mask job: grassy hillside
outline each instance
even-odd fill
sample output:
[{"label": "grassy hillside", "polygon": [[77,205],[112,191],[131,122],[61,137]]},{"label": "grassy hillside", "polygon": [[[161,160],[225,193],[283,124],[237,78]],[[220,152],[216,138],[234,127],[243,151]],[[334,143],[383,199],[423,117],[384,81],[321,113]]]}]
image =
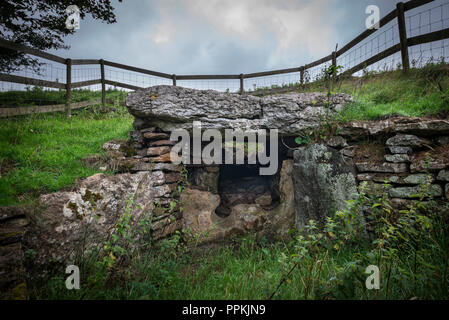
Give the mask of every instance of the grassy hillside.
[{"label": "grassy hillside", "polygon": [[0,120],[0,188],[0,206],[10,205],[34,201],[40,194],[55,191],[73,185],[76,179],[89,176],[98,172],[83,165],[79,160],[90,154],[101,153],[101,147],[104,142],[116,138],[126,138],[131,130],[132,117],[122,108],[120,112],[106,113],[96,113],[92,111],[73,111],[72,119],[66,119],[64,113],[44,114]]},{"label": "grassy hillside", "polygon": [[[39,87],[34,87],[32,88],[27,88],[23,91],[14,91],[0,92],[0,107],[17,107],[41,105],[50,105],[65,104],[66,100],[66,90],[46,90]],[[71,91],[71,96],[72,102],[91,101],[89,100],[101,99],[101,91],[93,91],[86,89],[75,89]],[[106,91],[107,98],[123,101],[127,93],[124,91],[110,89]]]},{"label": "grassy hillside", "polygon": [[412,70],[409,74],[405,75],[400,71],[369,75],[359,79],[354,79],[343,81],[337,85],[336,91],[348,93],[354,96],[355,102],[342,111],[338,118],[344,121],[359,120],[374,120],[396,115],[417,117],[432,116],[444,116],[448,114],[449,110],[449,68],[443,68],[440,66],[429,66],[422,69]]}]

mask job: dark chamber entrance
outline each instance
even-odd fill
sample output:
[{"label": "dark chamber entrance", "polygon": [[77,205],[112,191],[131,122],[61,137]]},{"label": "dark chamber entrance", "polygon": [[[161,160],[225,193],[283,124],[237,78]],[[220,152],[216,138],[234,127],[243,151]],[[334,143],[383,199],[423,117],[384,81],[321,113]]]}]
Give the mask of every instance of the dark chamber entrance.
[{"label": "dark chamber entrance", "polygon": [[221,165],[218,191],[221,198],[221,204],[216,210],[217,216],[226,217],[230,215],[233,207],[240,204],[258,204],[265,209],[270,209],[276,206],[279,202],[279,198],[277,185],[278,175],[270,176],[263,176],[259,175],[260,166],[256,165]]}]

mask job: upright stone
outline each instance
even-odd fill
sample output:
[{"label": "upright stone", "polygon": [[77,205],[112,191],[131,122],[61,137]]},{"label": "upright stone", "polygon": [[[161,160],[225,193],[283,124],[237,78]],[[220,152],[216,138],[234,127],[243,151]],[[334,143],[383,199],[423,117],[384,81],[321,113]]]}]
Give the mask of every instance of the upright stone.
[{"label": "upright stone", "polygon": [[309,147],[294,151],[294,160],[293,177],[296,209],[296,225],[300,228],[304,226],[312,219],[323,223],[327,216],[333,216],[336,211],[347,209],[346,201],[354,198],[357,193],[357,188],[354,167],[347,165],[344,161],[342,156],[339,152],[324,145],[315,144]]}]

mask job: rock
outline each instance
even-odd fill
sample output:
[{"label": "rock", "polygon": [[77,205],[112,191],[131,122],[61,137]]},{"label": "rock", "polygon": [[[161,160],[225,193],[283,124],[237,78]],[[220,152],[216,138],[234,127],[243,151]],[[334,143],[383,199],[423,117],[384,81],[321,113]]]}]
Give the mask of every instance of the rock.
[{"label": "rock", "polygon": [[346,141],[343,137],[339,136],[331,136],[326,142],[327,145],[334,148],[343,148],[348,146],[347,142]]},{"label": "rock", "polygon": [[385,158],[387,162],[400,163],[405,163],[410,162],[410,159],[408,155],[406,154],[396,154],[392,155],[385,155]]},{"label": "rock", "polygon": [[401,175],[381,174],[373,174],[367,173],[369,174],[361,174],[357,175],[357,180],[362,181],[372,181],[378,183],[385,183],[385,182],[397,184],[403,184],[418,185],[423,184],[429,181],[431,183],[435,181],[433,175],[423,174]]},{"label": "rock", "polygon": [[445,169],[448,165],[443,160],[439,159],[432,159],[428,161],[425,159],[421,159],[419,160],[412,160],[412,162],[410,166],[410,170],[412,173],[423,172],[433,172]]},{"label": "rock", "polygon": [[[153,205],[157,197],[163,197],[175,189],[176,184],[162,185],[165,173],[160,172],[139,172],[135,174],[126,173],[113,176],[107,176],[103,174],[94,175],[78,182],[75,190],[68,192],[59,192],[47,195],[42,195],[39,200],[41,205],[44,209],[38,218],[42,224],[30,226],[24,240],[28,249],[33,249],[36,253],[33,263],[33,272],[40,277],[48,265],[65,265],[73,263],[77,253],[103,245],[105,240],[109,237],[114,227],[124,212],[129,212],[132,218],[130,222],[137,223],[140,219],[147,218],[152,215]],[[161,236],[165,235],[163,230],[157,235]]]},{"label": "rock", "polygon": [[408,154],[412,152],[412,148],[408,147],[392,146],[390,146],[389,149],[392,154]]},{"label": "rock", "polygon": [[182,171],[182,167],[183,166],[170,163],[153,163],[152,166],[152,170],[158,170],[172,172],[180,172]]},{"label": "rock", "polygon": [[437,177],[437,180],[440,181],[445,181],[449,182],[449,170],[444,170],[440,171]]},{"label": "rock", "polygon": [[384,163],[380,164],[366,163],[357,163],[356,165],[359,172],[366,172],[387,173],[402,173],[407,172],[407,165],[403,163]]},{"label": "rock", "polygon": [[[288,176],[281,177],[281,205],[274,210],[270,211],[266,211],[257,204],[248,204],[242,203],[231,206],[230,213],[224,218],[219,217],[215,212],[220,204],[220,197],[210,192],[187,188],[183,192],[181,196],[181,202],[184,209],[182,221],[184,233],[197,237],[201,242],[219,241],[229,239],[235,236],[240,236],[252,232],[259,236],[278,237],[285,237],[294,225],[294,204],[293,183],[290,175]],[[283,170],[285,174],[292,167],[292,161],[283,164]]]},{"label": "rock", "polygon": [[0,207],[0,223],[5,222],[9,220],[23,218],[25,218],[29,212],[27,209],[18,207],[10,206],[12,207]]},{"label": "rock", "polygon": [[312,219],[323,223],[327,216],[332,216],[336,211],[347,209],[346,201],[354,198],[357,193],[354,168],[346,164],[339,152],[323,145],[314,144],[307,148],[299,149],[294,152],[294,163],[293,176],[296,210],[296,225],[300,228],[304,227]]},{"label": "rock", "polygon": [[425,146],[430,144],[430,142],[424,139],[419,138],[415,135],[411,135],[397,134],[396,136],[389,139],[386,141],[387,146],[395,146],[408,147],[417,148]]},{"label": "rock", "polygon": [[209,90],[199,90],[184,88],[177,86],[156,86],[142,90],[139,90],[129,94],[126,99],[126,104],[130,113],[136,117],[141,119],[149,126],[157,127],[164,131],[169,132],[179,128],[191,129],[194,121],[201,121],[202,128],[255,130],[262,129],[279,129],[280,135],[296,134],[302,130],[317,127],[325,116],[333,114],[335,106],[347,103],[353,99],[349,95],[341,94],[334,94],[330,107],[326,107],[328,98],[326,93],[297,93],[283,94],[264,97],[257,97],[249,95],[235,95]]},{"label": "rock", "polygon": [[135,173],[141,171],[151,171],[155,168],[155,164],[151,163],[143,162],[144,161],[141,161],[137,162],[131,167],[130,172]]},{"label": "rock", "polygon": [[210,192],[187,188],[181,193],[180,201],[183,207],[183,215],[182,220],[183,232],[200,237],[202,241],[215,240],[220,237],[220,233],[215,224],[222,222],[223,219],[217,216],[215,212],[220,203],[220,197]]},{"label": "rock", "polygon": [[[395,198],[407,199],[410,198],[418,198],[415,196],[421,194],[421,187],[417,186],[418,187],[407,187],[393,188],[389,190],[389,193],[390,197]],[[431,196],[434,197],[440,197],[443,195],[443,191],[440,185],[432,185],[429,191]]]},{"label": "rock", "polygon": [[355,152],[355,148],[353,147],[349,147],[345,148],[340,151],[342,155],[346,156],[347,157],[352,158],[354,157],[356,153]]},{"label": "rock", "polygon": [[439,137],[437,140],[438,145],[443,146],[444,146],[449,144],[449,136],[442,136],[444,137]]},{"label": "rock", "polygon": [[211,192],[218,195],[219,176],[220,176],[218,167],[213,168],[211,167],[195,167],[191,169],[192,175],[191,180],[192,185],[200,188],[200,190],[207,191]]},{"label": "rock", "polygon": [[171,152],[171,148],[167,146],[163,146],[161,147],[151,147],[147,149],[147,156],[159,156],[164,155]]},{"label": "rock", "polygon": [[412,134],[426,136],[430,136],[438,134],[443,135],[449,134],[449,121],[445,120],[431,120],[418,118],[400,117],[396,117],[390,119],[378,121],[355,121],[344,124],[339,132],[340,135],[354,140],[368,136],[379,136],[383,134],[387,134],[394,132],[404,134]]},{"label": "rock", "polygon": [[127,142],[123,140],[113,140],[103,144],[102,149],[105,151],[121,151],[126,148],[127,144]]},{"label": "rock", "polygon": [[446,199],[449,199],[449,184],[446,184],[445,187],[445,193]]},{"label": "rock", "polygon": [[169,138],[169,135],[165,133],[159,133],[147,132],[143,134],[143,137],[147,140],[151,141],[156,140],[165,140]]},{"label": "rock", "polygon": [[369,136],[377,136],[386,132],[390,131],[393,126],[394,126],[394,122],[390,119],[386,120],[378,121],[355,121],[343,124],[339,132],[341,136],[348,138],[352,140],[357,140],[364,137]]},{"label": "rock", "polygon": [[150,158],[150,161],[153,163],[169,163],[173,162],[180,161],[180,157],[174,154],[168,153],[155,157]]},{"label": "rock", "polygon": [[150,147],[170,146],[174,146],[176,143],[176,142],[168,140],[158,140],[156,141],[151,141],[149,144]]},{"label": "rock", "polygon": [[22,263],[24,254],[20,243],[16,243],[0,246],[0,300],[27,300],[27,292],[25,271]]},{"label": "rock", "polygon": [[268,208],[271,206],[272,202],[272,200],[271,193],[268,192],[264,194],[255,199],[255,203],[259,205],[263,208]]},{"label": "rock", "polygon": [[433,183],[435,179],[434,179],[433,175],[423,174],[413,174],[415,175],[410,175],[404,178],[403,181],[406,184],[419,185],[427,183]]},{"label": "rock", "polygon": [[449,134],[449,120],[440,120],[436,119],[428,120],[422,120],[418,119],[418,121],[412,121],[404,123],[398,123],[395,127],[395,131],[399,132],[416,134],[419,135],[423,134],[424,135],[438,135]]},{"label": "rock", "polygon": [[262,235],[272,239],[277,239],[279,238],[284,239],[288,237],[289,233],[295,226],[295,195],[292,174],[293,176],[293,160],[285,160],[282,164],[279,181],[279,188],[280,204],[275,208],[267,212],[266,224],[261,232]]}]

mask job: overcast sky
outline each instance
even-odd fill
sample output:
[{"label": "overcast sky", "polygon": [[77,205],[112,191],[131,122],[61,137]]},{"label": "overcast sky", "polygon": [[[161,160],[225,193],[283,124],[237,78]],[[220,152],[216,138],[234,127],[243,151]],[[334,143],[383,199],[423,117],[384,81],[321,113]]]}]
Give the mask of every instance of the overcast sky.
[{"label": "overcast sky", "polygon": [[[397,1],[385,0],[193,0],[125,0],[121,3],[113,0],[117,20],[116,24],[105,24],[88,18],[81,22],[81,27],[74,36],[67,37],[66,42],[71,46],[70,50],[59,50],[57,54],[65,57],[78,58],[100,58],[126,64],[173,74],[236,74],[299,66],[329,54],[335,48],[336,42],[341,47],[365,29],[366,7],[372,4],[379,6],[382,17],[395,8]],[[437,0],[429,6],[437,5],[448,0]]]}]

